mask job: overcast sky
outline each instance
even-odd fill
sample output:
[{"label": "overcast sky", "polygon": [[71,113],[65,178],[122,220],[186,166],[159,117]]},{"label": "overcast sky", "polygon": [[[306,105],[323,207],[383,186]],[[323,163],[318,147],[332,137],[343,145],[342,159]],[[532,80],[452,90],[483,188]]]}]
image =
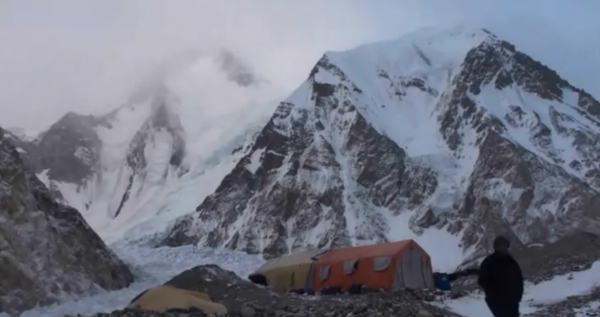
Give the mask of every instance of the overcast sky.
[{"label": "overcast sky", "polygon": [[275,83],[275,94],[286,95],[304,79],[318,58],[327,50],[343,50],[368,42],[393,38],[425,26],[448,26],[461,23],[487,27],[555,69],[572,82],[600,96],[600,1],[596,0],[417,0],[285,0],[234,0],[228,1],[188,0],[0,0],[0,126],[21,126],[36,132],[47,127],[66,112],[93,113],[105,112],[123,102],[142,78],[162,61],[173,55],[190,50],[209,55],[223,48],[233,50],[252,65],[258,73]]}]

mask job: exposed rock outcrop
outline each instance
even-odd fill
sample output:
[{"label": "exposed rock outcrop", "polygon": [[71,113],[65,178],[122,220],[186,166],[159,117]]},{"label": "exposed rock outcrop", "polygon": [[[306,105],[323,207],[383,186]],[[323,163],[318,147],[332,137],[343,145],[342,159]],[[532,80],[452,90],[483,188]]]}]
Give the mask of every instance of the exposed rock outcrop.
[{"label": "exposed rock outcrop", "polygon": [[132,274],[124,263],[108,248],[100,238],[88,225],[77,210],[58,203],[52,198],[48,190],[29,168],[25,166],[17,150],[5,135],[4,130],[0,129],[0,282],[0,312],[17,313],[41,305],[46,305],[59,301],[65,296],[94,291],[98,286],[108,290],[118,289],[129,285],[133,280]]}]

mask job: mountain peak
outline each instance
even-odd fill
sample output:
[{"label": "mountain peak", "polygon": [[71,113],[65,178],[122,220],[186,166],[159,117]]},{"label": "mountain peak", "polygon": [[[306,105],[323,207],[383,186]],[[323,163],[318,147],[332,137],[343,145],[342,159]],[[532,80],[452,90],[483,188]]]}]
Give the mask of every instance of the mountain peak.
[{"label": "mountain peak", "polygon": [[461,27],[449,30],[424,29],[395,40],[364,45],[348,51],[325,53],[311,71],[306,82],[281,104],[256,140],[251,150],[223,180],[217,189],[197,207],[197,213],[181,218],[170,231],[163,244],[178,245],[199,242],[209,246],[223,246],[271,256],[304,248],[366,243],[414,238],[427,249],[438,249],[430,241],[445,240],[447,248],[458,254],[456,265],[464,258],[475,258],[485,253],[490,237],[509,232],[514,244],[551,241],[579,229],[573,219],[600,217],[588,207],[599,198],[599,154],[600,123],[594,116],[597,101],[571,85],[552,70],[486,30]]},{"label": "mountain peak", "polygon": [[[407,34],[395,39],[361,45],[353,49],[342,51],[331,51],[324,53],[334,62],[349,63],[351,59],[359,59],[365,62],[374,63],[384,66],[389,70],[416,71],[420,66],[411,66],[416,60],[425,59],[421,61],[431,67],[441,66],[455,59],[462,59],[470,49],[484,42],[492,42],[498,40],[497,36],[485,29],[471,28],[461,26],[450,29],[424,28]],[[425,52],[427,56],[423,58]]]}]

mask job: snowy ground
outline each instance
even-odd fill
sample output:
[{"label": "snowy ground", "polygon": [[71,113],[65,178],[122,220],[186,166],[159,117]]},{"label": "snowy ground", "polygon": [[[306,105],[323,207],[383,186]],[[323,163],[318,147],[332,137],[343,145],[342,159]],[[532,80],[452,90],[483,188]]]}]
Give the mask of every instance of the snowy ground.
[{"label": "snowy ground", "polygon": [[[136,276],[136,282],[126,289],[109,292],[102,292],[95,295],[65,302],[57,305],[36,309],[23,313],[20,317],[62,317],[67,314],[91,314],[99,312],[108,312],[125,307],[131,299],[146,289],[163,283],[185,270],[198,265],[213,263],[230,270],[245,278],[264,261],[258,257],[235,251],[219,249],[201,248],[190,246],[174,248],[154,248],[127,245],[114,247],[119,256],[129,265]],[[555,303],[569,296],[576,295],[584,295],[592,289],[600,286],[600,261],[598,261],[589,270],[558,276],[552,280],[536,285],[526,285],[525,295],[521,308],[521,314],[531,313],[538,309],[534,306]],[[467,297],[438,304],[467,317],[492,317],[488,310],[480,293],[476,293]],[[600,308],[600,302],[590,304],[589,308],[581,310],[576,317],[586,316],[585,311]]]},{"label": "snowy ground", "polygon": [[[526,284],[524,298],[521,304],[521,314],[531,313],[537,310],[536,306],[557,303],[569,296],[584,295],[588,293],[595,287],[600,287],[600,261],[597,261],[589,270],[560,275],[549,281],[541,283],[536,285]],[[484,301],[483,295],[479,292],[474,295],[450,301],[444,303],[448,308],[458,313],[468,317],[493,317],[489,311]],[[592,303],[589,308],[591,309],[600,307],[600,303]],[[580,317],[587,316],[583,309],[576,317]]]},{"label": "snowy ground", "polygon": [[[600,315],[600,301],[596,301],[596,302],[589,303],[587,306],[581,309],[576,310],[576,315],[573,317],[585,317],[596,316]],[[596,315],[589,313],[592,312],[596,314]]]}]

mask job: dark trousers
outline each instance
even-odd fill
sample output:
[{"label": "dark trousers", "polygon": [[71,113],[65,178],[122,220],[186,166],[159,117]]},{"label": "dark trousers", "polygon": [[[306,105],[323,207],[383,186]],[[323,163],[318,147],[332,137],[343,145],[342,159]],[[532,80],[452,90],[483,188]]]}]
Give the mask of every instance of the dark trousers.
[{"label": "dark trousers", "polygon": [[519,302],[500,302],[485,300],[488,306],[494,317],[520,317],[519,306]]}]

